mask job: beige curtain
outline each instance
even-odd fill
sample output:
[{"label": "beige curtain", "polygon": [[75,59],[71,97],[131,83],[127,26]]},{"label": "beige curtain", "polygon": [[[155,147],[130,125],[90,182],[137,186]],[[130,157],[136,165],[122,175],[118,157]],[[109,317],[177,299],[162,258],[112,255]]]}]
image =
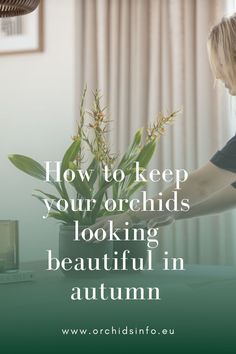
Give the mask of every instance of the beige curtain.
[{"label": "beige curtain", "polygon": [[[77,95],[81,94],[85,82],[90,90],[100,87],[104,96],[104,101],[109,104],[113,122],[111,128],[110,137],[114,151],[124,151],[136,129],[147,124],[155,119],[157,112],[173,110],[183,106],[183,113],[160,141],[157,154],[152,162],[152,166],[161,170],[167,168],[184,168],[190,171],[205,163],[217,149],[221,147],[234,132],[232,115],[230,115],[228,98],[221,87],[214,88],[214,82],[209,68],[206,45],[207,34],[211,26],[219,20],[232,7],[232,1],[216,0],[78,0],[76,13],[77,33],[76,39],[77,53]],[[156,258],[161,258],[165,250],[169,250],[169,255],[182,257],[189,263],[231,264],[236,262],[236,247],[235,234],[236,224],[234,220],[235,210],[224,215],[207,217],[179,222],[162,230]],[[156,194],[165,187],[152,185],[148,187],[150,195]]]}]

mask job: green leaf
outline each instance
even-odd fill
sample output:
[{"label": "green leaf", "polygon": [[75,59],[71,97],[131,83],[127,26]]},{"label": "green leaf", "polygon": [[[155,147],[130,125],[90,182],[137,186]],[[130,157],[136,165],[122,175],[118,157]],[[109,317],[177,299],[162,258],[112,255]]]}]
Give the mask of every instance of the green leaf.
[{"label": "green leaf", "polygon": [[113,199],[117,199],[118,197],[119,188],[121,187],[122,183],[123,182],[116,182],[113,184],[112,191]]},{"label": "green leaf", "polygon": [[[156,141],[151,141],[144,145],[136,159],[136,162],[139,162],[139,166],[141,170],[142,169],[146,168],[152,157],[155,151],[156,147]],[[128,186],[130,187],[135,181],[135,174],[134,172],[130,174],[128,181]],[[132,171],[131,169],[130,173]]]},{"label": "green leaf", "polygon": [[[33,177],[43,181],[46,181],[46,171],[44,167],[36,161],[29,157],[23,155],[19,155],[15,154],[13,155],[9,155],[8,157],[15,167],[27,174]],[[55,182],[55,181],[50,175],[50,181],[49,183],[53,185],[57,190],[59,194],[63,196],[62,190],[61,189],[59,183]]]},{"label": "green leaf", "polygon": [[64,212],[50,212],[48,215],[48,217],[63,221],[64,222],[67,224],[72,224],[74,223],[74,219],[70,217],[70,215],[68,213]]},{"label": "green leaf", "polygon": [[81,140],[78,136],[76,139],[70,146],[65,153],[62,161],[60,173],[61,177],[61,185],[62,193],[63,197],[68,201],[69,204],[69,197],[65,186],[65,182],[63,177],[64,173],[69,167],[69,163],[74,161],[79,152],[81,144]]},{"label": "green leaf", "polygon": [[69,168],[69,163],[74,161],[79,152],[81,144],[81,140],[80,138],[76,138],[75,142],[74,140],[73,142],[67,150],[63,158],[61,166],[61,178],[63,181],[63,175],[65,171]]},{"label": "green leaf", "polygon": [[100,166],[99,165],[98,161],[94,158],[88,168],[88,170],[93,170],[93,171],[90,178],[89,182],[88,182],[90,187],[92,188],[93,187],[95,182],[96,182]]},{"label": "green leaf", "polygon": [[123,170],[124,165],[126,165],[130,159],[133,159],[134,155],[136,155],[140,150],[140,146],[142,138],[143,130],[143,128],[140,128],[135,134],[132,142],[129,146],[127,150],[123,156],[118,166],[118,168],[122,168]]},{"label": "green leaf", "polygon": [[[46,199],[41,196],[34,194],[31,195],[34,197],[44,204],[44,206],[46,206],[44,200],[44,199]],[[51,207],[51,209],[56,210],[58,210],[57,207],[52,204]]]},{"label": "green leaf", "polygon": [[46,171],[44,167],[36,161],[29,157],[23,155],[19,155],[15,154],[16,155],[9,155],[8,157],[15,167],[16,167],[20,170],[29,175],[40,180],[45,181],[46,179]]},{"label": "green leaf", "polygon": [[86,178],[83,180],[82,181],[81,176],[79,173],[76,169],[76,167],[71,161],[69,164],[69,168],[73,170],[75,174],[75,179],[71,182],[70,182],[78,193],[79,194],[85,198],[90,199],[91,199],[91,191],[90,186]]},{"label": "green leaf", "polygon": [[56,203],[59,199],[58,197],[48,193],[46,193],[38,189],[36,189],[34,190],[44,195],[50,199],[55,199]]},{"label": "green leaf", "polygon": [[140,167],[144,168],[147,166],[151,159],[155,151],[156,147],[156,141],[152,141],[144,145],[139,154],[137,158],[137,162],[138,160],[139,162]]},{"label": "green leaf", "polygon": [[96,219],[100,209],[102,202],[104,196],[107,190],[114,182],[115,181],[106,182],[104,181],[102,188],[97,192],[93,198],[96,200],[96,203],[94,207],[92,212],[88,212],[91,216],[92,222],[95,222]]}]

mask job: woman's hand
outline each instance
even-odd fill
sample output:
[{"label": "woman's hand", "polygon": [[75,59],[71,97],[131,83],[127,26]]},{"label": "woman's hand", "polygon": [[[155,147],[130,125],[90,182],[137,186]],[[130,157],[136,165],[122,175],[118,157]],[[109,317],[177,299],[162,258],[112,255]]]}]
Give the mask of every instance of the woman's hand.
[{"label": "woman's hand", "polygon": [[174,215],[172,216],[160,216],[150,220],[148,223],[148,227],[150,228],[161,227],[173,224],[175,220]]},{"label": "woman's hand", "polygon": [[[113,228],[130,228],[133,226],[133,222],[131,217],[129,213],[125,211],[125,213],[107,216],[98,218],[95,224],[89,227],[94,233],[97,229],[101,228],[105,231],[107,235],[108,235],[110,227],[110,223],[107,221],[112,221],[113,223]],[[92,242],[96,243],[101,241],[97,241],[94,237],[88,242]]]},{"label": "woman's hand", "polygon": [[[98,229],[102,228],[106,233],[108,235],[110,227],[110,225],[109,221],[112,221],[114,230],[116,228],[124,229],[122,228],[130,228],[134,226],[135,225],[145,223],[145,225],[149,228],[154,228],[161,227],[172,224],[175,221],[174,216],[169,216],[171,215],[165,216],[163,215],[155,217],[155,218],[147,222],[142,220],[142,218],[137,218],[135,215],[135,221],[131,212],[126,212],[125,213],[107,216],[98,218],[96,223],[92,226],[89,228],[94,232]],[[94,238],[87,242],[95,242],[93,243],[102,242],[100,241],[99,241]]]}]

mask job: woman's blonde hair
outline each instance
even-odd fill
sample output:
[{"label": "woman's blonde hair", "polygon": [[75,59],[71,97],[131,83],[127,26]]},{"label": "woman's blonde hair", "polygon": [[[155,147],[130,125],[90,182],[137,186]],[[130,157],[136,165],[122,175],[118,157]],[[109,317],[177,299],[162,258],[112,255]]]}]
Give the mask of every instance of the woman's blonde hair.
[{"label": "woman's blonde hair", "polygon": [[221,21],[216,25],[212,28],[209,34],[207,43],[208,51],[211,67],[216,79],[222,79],[226,81],[232,87],[236,88],[236,13],[231,16],[227,17],[223,17]]}]

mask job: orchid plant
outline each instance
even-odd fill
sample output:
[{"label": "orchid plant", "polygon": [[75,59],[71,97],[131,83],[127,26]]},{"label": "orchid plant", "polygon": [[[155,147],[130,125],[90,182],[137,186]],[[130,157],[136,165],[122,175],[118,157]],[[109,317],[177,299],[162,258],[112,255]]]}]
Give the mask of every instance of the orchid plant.
[{"label": "orchid plant", "polygon": [[[137,130],[131,142],[123,156],[112,153],[111,148],[108,142],[108,129],[110,125],[110,121],[106,113],[106,107],[101,106],[101,96],[98,90],[93,93],[94,97],[93,106],[88,112],[85,108],[86,88],[81,98],[80,115],[76,135],[72,137],[72,142],[63,157],[60,167],[60,182],[56,181],[51,175],[48,182],[56,191],[56,195],[45,192],[38,189],[35,190],[33,196],[44,203],[46,197],[53,201],[52,210],[48,216],[60,221],[65,224],[73,224],[76,219],[80,225],[93,225],[98,217],[104,216],[108,213],[103,204],[108,197],[108,195],[115,200],[122,198],[130,199],[132,195],[140,190],[144,187],[145,182],[136,182],[134,168],[135,163],[138,162],[140,169],[145,169],[148,165],[155,151],[158,139],[164,134],[166,125],[172,123],[179,111],[166,115],[159,113],[157,120],[151,126],[146,129],[141,128]],[[9,160],[19,169],[25,173],[41,181],[45,181],[46,170],[40,163],[29,157],[16,154],[9,156]],[[80,206],[87,200],[95,200],[96,202],[92,210],[74,210],[71,205],[70,190],[69,184],[76,195],[76,201],[80,200]],[[108,168],[111,176],[115,168],[123,171],[125,175],[125,179],[121,182],[117,182],[113,179],[109,179],[109,183],[104,177],[104,168]],[[68,206],[67,210],[63,211],[58,210],[56,204],[59,200],[63,200]],[[87,164],[86,170],[91,172],[89,179],[83,178],[79,172]],[[68,182],[63,177],[65,172],[73,173],[77,177]],[[86,155],[90,155],[90,162],[86,161]]]}]

